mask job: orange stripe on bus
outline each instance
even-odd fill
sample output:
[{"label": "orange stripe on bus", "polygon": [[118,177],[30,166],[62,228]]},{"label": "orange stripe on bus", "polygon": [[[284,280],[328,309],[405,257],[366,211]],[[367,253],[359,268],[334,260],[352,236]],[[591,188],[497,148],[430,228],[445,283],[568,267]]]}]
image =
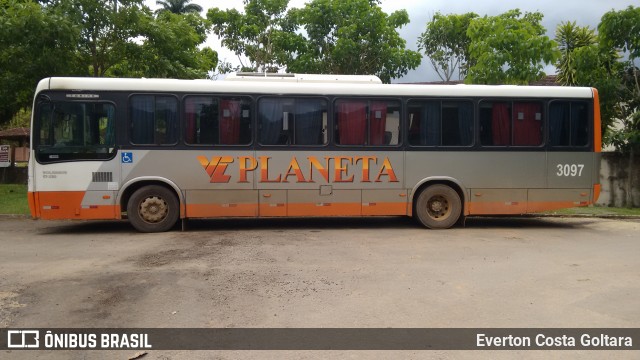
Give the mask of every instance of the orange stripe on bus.
[{"label": "orange stripe on bus", "polygon": [[280,204],[187,204],[186,209],[187,217],[194,218],[235,217],[255,217],[259,216],[270,217],[299,216],[350,216],[373,215],[383,216],[386,215],[407,215],[407,203],[376,203],[375,206],[364,206],[360,203],[283,203]]},{"label": "orange stripe on bus", "polygon": [[594,152],[601,152],[602,148],[601,120],[600,103],[599,98],[599,94],[597,89],[593,88],[592,90],[594,95],[594,137]]},{"label": "orange stripe on bus", "polygon": [[469,202],[468,207],[469,211],[468,215],[498,215],[519,214],[540,212],[588,205],[593,202],[583,201],[578,203],[573,201],[558,201],[556,202],[520,202],[515,205],[513,203],[499,202]]},{"label": "orange stripe on bus", "polygon": [[287,203],[272,203],[270,204],[259,204],[259,217],[282,217],[287,216]]},{"label": "orange stripe on bus", "polygon": [[288,205],[288,216],[325,216],[329,217],[334,216],[361,216],[361,203],[293,203]]},{"label": "orange stripe on bus", "polygon": [[519,214],[526,213],[526,202],[521,202],[517,203],[507,202],[501,201],[503,202],[469,202],[468,207],[469,215],[481,215],[504,214]]},{"label": "orange stripe on bus", "polygon": [[85,191],[65,191],[63,192],[42,192],[34,193],[35,201],[40,218],[45,219],[83,219],[87,220],[92,219],[114,219],[119,218],[120,211],[119,206],[113,205],[93,205],[83,206],[82,202],[85,195]]},{"label": "orange stripe on bus", "polygon": [[256,217],[258,216],[256,204],[186,204],[186,216],[189,218],[202,218],[225,217]]},{"label": "orange stripe on bus", "polygon": [[387,215],[407,215],[407,203],[405,202],[391,203],[393,202],[379,202],[374,204],[370,204],[367,206],[362,205],[362,215],[384,216]]},{"label": "orange stripe on bus", "polygon": [[36,194],[33,192],[28,192],[27,199],[28,197],[28,204],[32,218],[36,219],[39,218],[39,213],[38,209],[36,205]]}]

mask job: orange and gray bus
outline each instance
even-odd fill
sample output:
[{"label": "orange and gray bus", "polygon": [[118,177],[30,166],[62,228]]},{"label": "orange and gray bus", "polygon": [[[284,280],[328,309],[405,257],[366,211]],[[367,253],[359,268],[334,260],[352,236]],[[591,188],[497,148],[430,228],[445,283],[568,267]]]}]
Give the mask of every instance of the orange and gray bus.
[{"label": "orange and gray bus", "polygon": [[383,84],[374,76],[346,76],[278,74],[236,74],[222,81],[154,79],[48,78],[39,82],[35,95],[31,131],[28,196],[32,217],[42,219],[128,219],[135,229],[146,233],[171,230],[179,220],[195,218],[256,217],[411,216],[427,228],[449,228],[470,215],[522,214],[592,204],[598,199],[601,140],[598,94],[594,88],[560,87]]}]

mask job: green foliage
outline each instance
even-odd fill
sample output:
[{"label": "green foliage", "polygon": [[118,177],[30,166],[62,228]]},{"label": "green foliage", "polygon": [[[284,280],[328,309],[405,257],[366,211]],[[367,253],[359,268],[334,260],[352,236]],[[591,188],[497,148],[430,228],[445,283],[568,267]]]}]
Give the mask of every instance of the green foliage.
[{"label": "green foliage", "polygon": [[433,67],[440,79],[444,81],[450,81],[457,68],[459,77],[457,78],[462,79],[466,75],[469,65],[469,52],[470,40],[467,35],[467,31],[471,20],[479,16],[474,13],[469,13],[460,15],[456,14],[443,15],[438,12],[427,25],[426,30],[418,38],[418,47],[428,56]]},{"label": "green foliage", "polygon": [[606,49],[615,49],[622,53],[621,64],[620,102],[621,106],[620,119],[623,128],[608,135],[608,139],[621,151],[637,152],[640,147],[640,71],[638,63],[640,56],[640,7],[629,6],[626,10],[610,11],[604,14],[598,27],[601,45]]},{"label": "green foliage", "polygon": [[41,78],[52,75],[78,75],[82,73],[79,58],[75,51],[81,31],[80,27],[68,18],[65,13],[54,7],[43,7],[37,3],[29,1],[9,0],[1,0],[0,5],[0,122],[6,122],[21,108],[30,106],[32,99],[33,90]]},{"label": "green foliage", "polygon": [[[592,45],[574,49],[575,86],[584,86],[595,87],[599,93],[601,113],[601,130],[602,134],[606,134],[616,119],[620,118],[622,110],[621,101],[621,95],[620,77],[621,67],[617,60],[617,54],[613,51],[607,51],[596,45]],[[610,143],[609,138],[605,136],[605,143]]]},{"label": "green foliage", "polygon": [[156,18],[150,17],[143,18],[139,24],[140,28],[140,44],[129,48],[126,59],[120,62],[108,75],[159,78],[182,78],[189,79],[206,77],[208,71],[214,68],[217,63],[217,53],[210,48],[206,47],[200,50],[198,46],[206,41],[206,30],[208,26],[208,22],[197,14],[189,13],[181,16],[168,11],[159,12]]},{"label": "green foliage", "polygon": [[516,8],[500,15],[473,19],[470,24],[467,34],[471,42],[469,50],[471,60],[474,64],[470,68],[465,82],[470,83],[493,84],[526,84],[541,79],[544,75],[543,68],[545,64],[553,63],[558,56],[555,42],[544,35],[546,30],[541,24],[543,15],[538,12],[523,14]]},{"label": "green foliage", "polygon": [[621,68],[617,62],[618,54],[611,48],[604,48],[599,45],[598,38],[594,31],[590,28],[577,26],[574,22],[563,22],[556,28],[556,38],[561,55],[560,59],[556,63],[558,74],[557,81],[566,86],[587,86],[597,88],[599,92],[601,111],[602,127],[601,131],[604,135],[612,124],[620,115],[620,74]]},{"label": "green foliage", "polygon": [[615,146],[616,149],[621,152],[626,153],[630,151],[630,147],[634,146],[637,147],[640,142],[640,112],[636,112],[626,119],[623,122],[624,127],[620,129],[611,129],[607,132],[606,141]]},{"label": "green foliage", "polygon": [[114,6],[105,6],[104,2],[93,0],[66,0],[57,5],[68,12],[68,16],[77,24],[81,24],[81,35],[79,43],[79,53],[84,63],[88,65],[90,74],[96,77],[105,76],[110,68],[123,61],[136,45],[132,40],[141,34],[140,23],[151,17],[150,10],[143,5],[143,0],[136,0],[120,1],[116,11]]},{"label": "green foliage", "polygon": [[577,26],[575,22],[563,22],[556,28],[556,41],[561,54],[560,59],[556,62],[556,66],[558,73],[557,81],[565,85],[572,86],[578,84],[576,76],[577,74],[575,64],[575,51],[584,47],[594,46],[597,44],[595,32],[591,28]]},{"label": "green foliage", "polygon": [[9,129],[25,127],[27,128],[30,127],[31,113],[31,108],[21,108],[18,112],[14,114],[10,121],[1,126],[0,125],[0,129]]},{"label": "green foliage", "polygon": [[629,59],[635,59],[640,58],[640,7],[629,6],[627,9],[619,11],[610,11],[604,14],[598,27],[603,45],[615,47],[629,53]]},{"label": "green foliage", "polygon": [[217,65],[217,53],[209,48],[198,49],[204,43],[209,23],[197,14],[176,15],[163,10],[156,18],[142,0],[122,0],[105,2],[101,0],[42,0],[38,2],[23,0],[0,0],[0,124],[8,122],[17,111],[31,105],[33,93],[39,79],[51,76],[94,76],[202,78]]},{"label": "green foliage", "polygon": [[306,33],[304,45],[293,60],[287,65],[290,72],[337,74],[375,74],[385,82],[389,82],[391,78],[397,78],[406,74],[408,70],[417,68],[422,60],[418,52],[405,49],[406,43],[399,35],[396,29],[409,23],[409,17],[405,9],[388,15],[382,11],[377,0],[311,0],[304,8],[291,11],[291,15],[302,27]]},{"label": "green foliage", "polygon": [[189,4],[192,0],[157,0],[156,4],[161,6],[161,8],[155,12],[158,13],[165,11],[168,11],[175,14],[181,14],[194,13],[198,14],[203,11],[202,7],[196,4]]},{"label": "green foliage", "polygon": [[224,10],[217,8],[210,8],[207,13],[207,19],[211,22],[213,33],[220,37],[223,45],[236,53],[242,63],[242,56],[246,56],[249,60],[249,64],[242,64],[242,71],[259,71],[276,72],[282,68],[291,61],[293,55],[302,43],[302,37],[295,33],[297,27],[287,15],[286,11],[289,0],[245,0],[244,13],[240,13],[236,9]]}]

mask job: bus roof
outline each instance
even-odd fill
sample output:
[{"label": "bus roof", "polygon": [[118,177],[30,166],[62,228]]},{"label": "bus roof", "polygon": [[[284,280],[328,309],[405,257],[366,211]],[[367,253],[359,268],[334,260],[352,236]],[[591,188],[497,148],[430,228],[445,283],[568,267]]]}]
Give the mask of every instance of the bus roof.
[{"label": "bus roof", "polygon": [[332,81],[310,82],[250,80],[246,78],[240,81],[185,80],[165,79],[96,78],[90,77],[81,78],[63,77],[53,77],[41,80],[36,90],[36,94],[44,90],[80,91],[84,92],[119,91],[144,92],[211,93],[238,94],[318,95],[365,96],[389,97],[398,96],[466,97],[566,98],[593,98],[593,89],[586,87],[490,85],[430,85],[408,84],[385,84]]},{"label": "bus roof", "polygon": [[268,81],[287,82],[310,83],[359,83],[382,84],[382,82],[377,76],[369,75],[337,75],[315,74],[293,74],[289,73],[285,74],[275,73],[254,73],[241,72],[228,74],[224,79],[224,81]]}]

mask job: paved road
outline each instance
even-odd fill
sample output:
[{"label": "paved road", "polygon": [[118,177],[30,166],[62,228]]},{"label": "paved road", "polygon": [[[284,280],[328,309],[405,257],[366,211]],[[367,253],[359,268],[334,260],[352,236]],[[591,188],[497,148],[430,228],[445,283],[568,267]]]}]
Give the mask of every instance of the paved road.
[{"label": "paved road", "polygon": [[[138,234],[125,222],[50,222],[0,217],[0,326],[5,327],[359,327],[640,327],[640,221],[582,218],[495,218],[467,220],[466,228],[437,231],[425,230],[404,218],[191,221],[189,231],[158,234]],[[143,359],[220,358],[391,358],[509,358],[588,357],[638,358],[638,352],[517,352],[333,352],[149,352]],[[0,358],[91,358],[127,359],[137,351],[103,352],[5,352]]]}]

